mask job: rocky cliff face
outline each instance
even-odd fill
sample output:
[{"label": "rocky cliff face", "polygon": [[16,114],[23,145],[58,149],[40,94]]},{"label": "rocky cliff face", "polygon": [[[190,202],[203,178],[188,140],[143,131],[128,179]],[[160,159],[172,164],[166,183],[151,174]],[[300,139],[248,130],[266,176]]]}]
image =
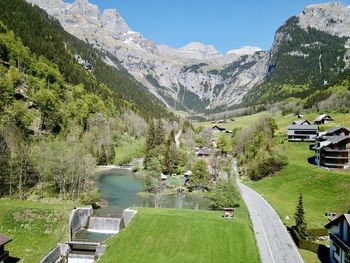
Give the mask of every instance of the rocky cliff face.
[{"label": "rocky cliff face", "polygon": [[[333,3],[309,6],[291,22],[290,20],[277,31],[272,49],[268,52],[262,51],[258,48],[248,46],[222,54],[212,46],[196,42],[191,43],[181,48],[177,49],[164,45],[157,45],[151,41],[144,38],[140,33],[132,31],[116,10],[107,9],[102,12],[94,5],[85,0],[76,0],[73,4],[65,3],[61,0],[26,0],[39,6],[58,19],[64,28],[70,33],[102,50],[108,52],[111,56],[105,58],[106,63],[113,64],[113,56],[119,60],[124,68],[153,93],[170,107],[182,110],[200,112],[217,107],[228,107],[242,102],[249,92],[255,96],[261,96],[260,92],[252,93],[256,87],[277,79],[276,85],[284,84],[284,81],[295,81],[283,75],[293,75],[293,70],[306,83],[315,72],[309,72],[303,68],[301,74],[298,65],[323,67],[323,72],[334,71],[334,67],[327,65],[322,60],[323,52],[314,52],[322,45],[329,49],[339,48],[340,42],[334,43],[333,38],[350,36],[350,9],[338,3]],[[330,35],[333,40],[329,41],[322,35],[323,42],[318,43],[314,32],[319,32]],[[348,49],[345,45],[343,52],[332,55],[340,56],[346,60]],[[337,63],[337,71],[349,64],[344,65]],[[326,73],[322,78],[330,78],[334,75]],[[306,44],[302,42],[301,36],[308,39]]]}]

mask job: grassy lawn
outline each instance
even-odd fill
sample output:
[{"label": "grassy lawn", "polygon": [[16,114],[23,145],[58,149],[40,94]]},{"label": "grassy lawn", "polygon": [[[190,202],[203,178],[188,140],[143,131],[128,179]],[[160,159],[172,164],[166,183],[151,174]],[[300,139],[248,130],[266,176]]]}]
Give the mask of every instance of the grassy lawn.
[{"label": "grassy lawn", "polygon": [[[280,215],[282,219],[288,226],[294,224],[293,215],[298,199],[299,192],[302,192],[304,196],[304,205],[309,228],[322,228],[328,219],[324,216],[325,211],[343,213],[350,209],[350,200],[349,196],[350,182],[350,171],[335,170],[329,171],[319,168],[307,162],[307,158],[312,157],[314,153],[309,150],[309,143],[290,142],[286,142],[280,146],[282,150],[288,157],[289,164],[277,175],[273,177],[264,179],[257,182],[247,182],[253,188],[264,195]],[[221,125],[230,129],[249,126],[262,115],[267,113],[263,112],[257,114],[235,118],[235,122],[227,123]],[[272,116],[276,119],[279,129],[278,133],[283,136],[286,134],[288,125],[298,117],[291,115],[283,116],[279,112]],[[321,127],[323,130],[330,127],[341,125],[350,127],[350,114],[330,113],[335,121]],[[310,113],[305,115],[305,119],[314,120],[318,113]],[[195,125],[209,126],[214,124],[208,122]],[[285,216],[288,215],[290,219],[286,221]]]},{"label": "grassy lawn", "polygon": [[[327,223],[327,219],[324,215],[325,211],[343,213],[350,209],[349,188],[350,190],[350,172],[340,171],[328,171],[317,167],[307,162],[307,158],[313,155],[312,151],[308,150],[308,143],[299,143],[287,142],[280,146],[284,153],[288,155],[289,159],[289,163],[278,175],[255,182],[247,183],[256,190],[264,195],[277,211],[286,225],[294,224],[293,216],[298,200],[299,191],[303,193],[304,201],[304,207],[309,228],[322,228]],[[285,219],[286,215],[290,216],[290,220]]]},{"label": "grassy lawn", "polygon": [[250,263],[259,262],[258,252],[248,215],[245,206],[240,206],[234,220],[224,220],[221,212],[163,209],[138,209],[139,212],[130,225],[123,231],[114,238],[110,240],[106,251],[100,262],[177,262],[252,262]]},{"label": "grassy lawn", "polygon": [[0,199],[0,233],[10,236],[13,240],[10,244],[5,247],[9,250],[11,256],[20,258],[22,263],[37,263],[59,242],[68,239],[68,227],[69,215],[73,206],[72,204],[55,201],[56,202],[42,202],[2,199]]},{"label": "grassy lawn", "polygon": [[[273,115],[267,112],[261,112],[256,114],[238,117],[236,117],[234,122],[223,123],[218,125],[226,128],[232,130],[238,128],[248,127],[262,116],[268,114],[273,116],[277,122],[279,127],[279,131],[283,133],[287,133],[287,126],[293,122],[294,120],[298,119],[297,116],[292,115],[292,114],[284,116],[281,115],[281,112],[277,112],[277,113]],[[331,117],[333,117],[334,121],[328,124],[320,127],[323,129],[340,125],[350,127],[350,113],[346,114],[338,113],[330,113]],[[315,113],[309,113],[304,115],[306,116],[303,118],[308,120],[312,123],[313,121],[320,113],[313,112]],[[196,127],[200,126],[207,127],[215,125],[210,122],[200,122],[198,123],[193,123]]]},{"label": "grassy lawn", "polygon": [[[328,221],[324,214],[326,211],[331,212],[343,213],[350,209],[349,188],[350,190],[350,173],[339,171],[328,171],[307,163],[307,157],[312,156],[312,152],[308,150],[308,143],[286,143],[282,146],[284,151],[289,157],[289,163],[277,176],[266,178],[256,182],[247,183],[256,190],[264,195],[265,197],[277,211],[286,225],[294,224],[293,216],[298,200],[299,193],[303,192],[305,213],[309,228],[322,228]],[[285,219],[286,215],[290,216],[290,220]]]},{"label": "grassy lawn", "polygon": [[304,262],[309,263],[321,263],[321,262],[318,257],[317,254],[307,250],[299,249],[299,251],[304,260]]},{"label": "grassy lawn", "polygon": [[145,141],[144,138],[136,140],[126,141],[120,146],[115,148],[115,163],[118,165],[126,164],[132,161],[133,158],[141,157],[143,153],[144,149],[144,145]]}]

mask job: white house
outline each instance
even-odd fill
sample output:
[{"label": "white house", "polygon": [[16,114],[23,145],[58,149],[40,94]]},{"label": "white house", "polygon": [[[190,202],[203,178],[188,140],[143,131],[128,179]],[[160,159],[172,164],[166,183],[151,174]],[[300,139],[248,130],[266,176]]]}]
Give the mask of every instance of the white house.
[{"label": "white house", "polygon": [[330,223],[328,223],[325,227],[331,231],[329,231],[330,239],[330,246],[329,263],[345,263],[345,259],[346,253],[350,251],[350,214],[342,214],[332,218]]}]

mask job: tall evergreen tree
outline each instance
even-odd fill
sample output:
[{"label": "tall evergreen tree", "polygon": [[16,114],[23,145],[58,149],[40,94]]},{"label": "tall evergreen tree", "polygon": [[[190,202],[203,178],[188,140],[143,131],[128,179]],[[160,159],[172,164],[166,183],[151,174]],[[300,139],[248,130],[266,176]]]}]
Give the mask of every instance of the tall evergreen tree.
[{"label": "tall evergreen tree", "polygon": [[175,137],[174,130],[172,130],[169,135],[166,142],[166,145],[163,163],[163,173],[168,174],[172,173],[174,168],[174,166],[176,163],[177,156],[177,152],[175,142]]},{"label": "tall evergreen tree", "polygon": [[156,129],[156,137],[155,139],[156,145],[160,145],[164,144],[165,140],[165,131],[163,126],[162,119],[158,119],[158,121]]},{"label": "tall evergreen tree", "polygon": [[306,239],[307,235],[307,225],[305,219],[305,214],[303,206],[303,197],[301,192],[299,195],[299,199],[298,204],[296,208],[296,211],[294,215],[295,221],[295,225],[296,229],[300,235],[303,239]]},{"label": "tall evergreen tree", "polygon": [[153,120],[150,120],[146,137],[145,154],[144,161],[144,165],[147,169],[147,164],[151,158],[152,156],[152,150],[157,146],[156,143],[156,131],[155,127],[154,122]]},{"label": "tall evergreen tree", "polygon": [[1,166],[0,173],[0,196],[6,193],[8,189],[10,178],[10,166],[9,168],[10,162],[10,153],[7,145],[4,138],[1,133],[1,130],[0,132],[0,168]]}]

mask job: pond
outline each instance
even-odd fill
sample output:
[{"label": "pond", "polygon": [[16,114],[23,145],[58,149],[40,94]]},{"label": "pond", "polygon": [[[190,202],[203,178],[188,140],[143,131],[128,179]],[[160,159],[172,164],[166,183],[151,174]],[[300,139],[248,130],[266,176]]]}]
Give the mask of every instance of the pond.
[{"label": "pond", "polygon": [[104,171],[100,172],[97,181],[98,188],[100,189],[101,198],[107,201],[109,207],[127,208],[133,206],[140,206],[143,204],[143,200],[136,194],[143,190],[143,181],[135,176],[133,176],[131,171],[127,169],[111,169]]},{"label": "pond", "polygon": [[[138,193],[143,190],[143,180],[133,175],[131,171],[127,169],[119,169],[115,168],[115,169],[106,170],[99,173],[97,181],[97,184],[100,190],[101,198],[107,201],[109,207],[101,209],[108,213],[108,210],[115,212],[117,208],[124,208],[136,206],[137,207],[154,207],[154,202],[152,198],[146,200],[138,196]],[[188,196],[178,196],[176,194],[164,197],[164,199],[162,207],[173,208],[193,209],[194,205],[191,198]],[[202,209],[208,209],[210,202],[208,199],[204,199],[199,208]]]}]

